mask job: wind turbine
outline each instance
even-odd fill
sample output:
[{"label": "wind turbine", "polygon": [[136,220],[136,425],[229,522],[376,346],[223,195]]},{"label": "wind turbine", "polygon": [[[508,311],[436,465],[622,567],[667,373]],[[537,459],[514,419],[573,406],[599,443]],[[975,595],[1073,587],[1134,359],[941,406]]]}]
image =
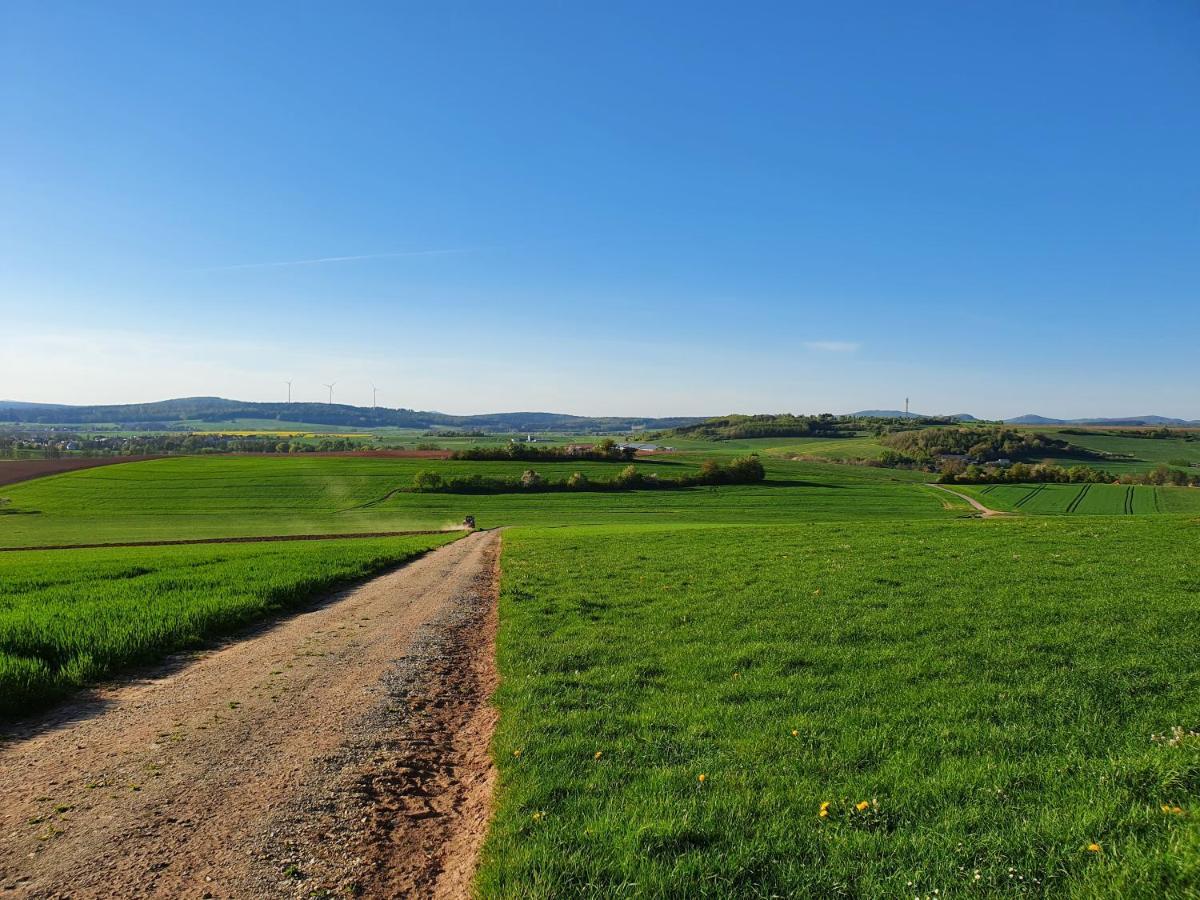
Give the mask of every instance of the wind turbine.
[{"label": "wind turbine", "polygon": [[376,399],[377,401],[377,387],[372,383],[372,398],[373,396],[372,406],[373,412],[377,406]]},{"label": "wind turbine", "polygon": [[292,401],[292,381],[287,379],[286,383],[288,390],[287,402],[289,405]]},{"label": "wind turbine", "polygon": [[332,395],[333,387],[337,384],[336,380],[335,382],[323,385],[327,387],[329,392],[328,397],[328,402],[331,406],[332,402]]}]

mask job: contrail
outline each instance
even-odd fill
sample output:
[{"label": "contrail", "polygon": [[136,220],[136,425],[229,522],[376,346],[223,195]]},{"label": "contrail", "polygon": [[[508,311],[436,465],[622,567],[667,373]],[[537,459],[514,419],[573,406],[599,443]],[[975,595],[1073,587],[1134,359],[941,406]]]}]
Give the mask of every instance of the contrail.
[{"label": "contrail", "polygon": [[204,268],[191,271],[204,271],[208,272],[241,270],[248,269],[286,267],[378,259],[446,255],[470,252],[466,247],[456,249],[434,249],[390,252],[358,255],[336,256],[285,261],[249,263]]}]

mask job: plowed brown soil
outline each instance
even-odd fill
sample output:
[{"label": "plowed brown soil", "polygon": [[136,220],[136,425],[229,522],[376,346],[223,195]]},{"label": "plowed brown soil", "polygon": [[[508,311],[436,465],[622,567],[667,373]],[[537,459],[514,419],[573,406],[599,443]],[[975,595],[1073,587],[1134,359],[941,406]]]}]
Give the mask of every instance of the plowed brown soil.
[{"label": "plowed brown soil", "polygon": [[139,456],[92,457],[71,457],[52,459],[4,460],[0,462],[0,485],[6,485],[41,477],[88,468],[158,459],[163,457],[154,455],[141,455]]},{"label": "plowed brown soil", "polygon": [[487,749],[496,714],[488,701],[496,681],[493,659],[499,533],[481,531],[243,639],[121,684],[110,686],[5,733],[0,755],[0,895],[28,897],[465,897],[486,827],[494,775]]}]

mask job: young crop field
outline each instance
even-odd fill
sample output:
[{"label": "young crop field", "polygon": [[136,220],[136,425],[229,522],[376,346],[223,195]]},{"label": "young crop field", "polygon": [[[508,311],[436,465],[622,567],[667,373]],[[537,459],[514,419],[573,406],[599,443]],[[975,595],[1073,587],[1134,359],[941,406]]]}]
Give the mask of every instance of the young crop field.
[{"label": "young crop field", "polygon": [[771,457],[807,456],[831,460],[846,459],[876,459],[880,457],[884,449],[875,437],[861,434],[837,438],[809,437],[783,438],[747,438],[715,441],[693,438],[665,438],[660,442],[679,451],[709,455],[731,455],[747,453],[756,453]]},{"label": "young crop field", "polygon": [[339,586],[372,575],[457,538],[457,534],[408,536],[384,539],[62,551],[7,552],[0,560],[0,717],[23,712],[129,665],[153,661],[168,653],[194,647],[257,620],[292,609]]},{"label": "young crop field", "polygon": [[[55,476],[6,487],[1,494],[12,502],[0,510],[0,547],[289,534],[325,534],[451,527],[473,513],[481,526],[623,522],[730,523],[752,524],[811,519],[884,516],[914,517],[943,515],[941,502],[917,486],[924,476],[918,473],[765,458],[766,483],[665,491],[637,490],[607,493],[512,493],[473,495],[407,492],[417,472],[515,476],[530,467],[555,480],[580,470],[592,478],[611,479],[625,464],[598,462],[494,462],[348,457],[197,456],[176,457]],[[710,454],[683,453],[637,460],[637,469],[667,478],[693,473]]]},{"label": "young crop field", "polygon": [[1130,471],[1147,471],[1160,464],[1177,464],[1200,465],[1200,440],[1188,440],[1181,437],[1159,438],[1144,438],[1098,431],[1094,433],[1081,429],[1072,429],[1067,432],[1048,430],[1052,436],[1062,438],[1077,446],[1090,450],[1121,455],[1125,459],[1095,462],[1093,464],[1115,473]]},{"label": "young crop field", "polygon": [[1200,513],[1200,490],[1185,487],[1099,484],[1048,484],[1018,485],[1001,484],[982,486],[955,486],[956,490],[973,495],[989,506],[998,510],[1031,515],[1145,515],[1161,513]]},{"label": "young crop field", "polygon": [[501,601],[499,728],[494,749],[501,769],[500,798],[477,887],[488,897],[636,896],[1194,896],[1200,879],[1200,740],[1185,733],[1200,723],[1200,675],[1187,650],[1200,641],[1200,585],[1194,568],[1200,525],[1170,516],[1090,519],[1010,518],[979,521],[819,523],[765,528],[667,528],[516,529],[506,536]]}]

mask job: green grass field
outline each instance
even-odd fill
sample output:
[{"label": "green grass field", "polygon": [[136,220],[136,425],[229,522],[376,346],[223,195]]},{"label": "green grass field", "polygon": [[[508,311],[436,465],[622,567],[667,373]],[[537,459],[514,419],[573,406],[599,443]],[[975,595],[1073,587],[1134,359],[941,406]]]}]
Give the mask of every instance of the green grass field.
[{"label": "green grass field", "polygon": [[374,539],[91,550],[17,552],[0,555],[0,717],[24,712],[128,666],[160,659],[167,653],[194,647],[259,619],[291,609],[338,586],[367,577],[457,538],[451,534]]},{"label": "green grass field", "polygon": [[1200,724],[1200,676],[1189,649],[1200,641],[1200,585],[1194,567],[1200,527],[1168,517],[815,524],[757,529],[608,528],[511,531],[505,540],[500,646],[500,801],[478,886],[486,897],[639,896],[978,896],[998,894],[1087,897],[1195,896],[1200,884],[1200,738],[1169,747],[1152,736]]},{"label": "green grass field", "polygon": [[[758,451],[768,470],[764,484],[665,491],[464,495],[400,493],[419,469],[512,476],[531,464],[339,457],[180,457],[80,471],[5,487],[0,546],[445,527],[475,513],[481,526],[507,525],[502,566],[497,812],[477,887],[487,897],[636,896],[934,896],[1200,897],[1200,740],[1154,741],[1175,727],[1200,730],[1200,675],[1190,649],[1200,635],[1200,584],[1193,565],[1200,547],[1200,489],[1103,485],[981,485],[956,488],[1014,516],[980,521],[963,501],[925,485],[928,474],[817,461],[867,437],[838,441],[730,441],[638,462],[639,468],[672,477],[705,460]],[[415,536],[387,539],[0,553],[0,703],[10,712],[53,700],[82,684],[241,627],[452,538]],[[621,463],[533,464],[551,479],[579,470],[609,479]]]}]

